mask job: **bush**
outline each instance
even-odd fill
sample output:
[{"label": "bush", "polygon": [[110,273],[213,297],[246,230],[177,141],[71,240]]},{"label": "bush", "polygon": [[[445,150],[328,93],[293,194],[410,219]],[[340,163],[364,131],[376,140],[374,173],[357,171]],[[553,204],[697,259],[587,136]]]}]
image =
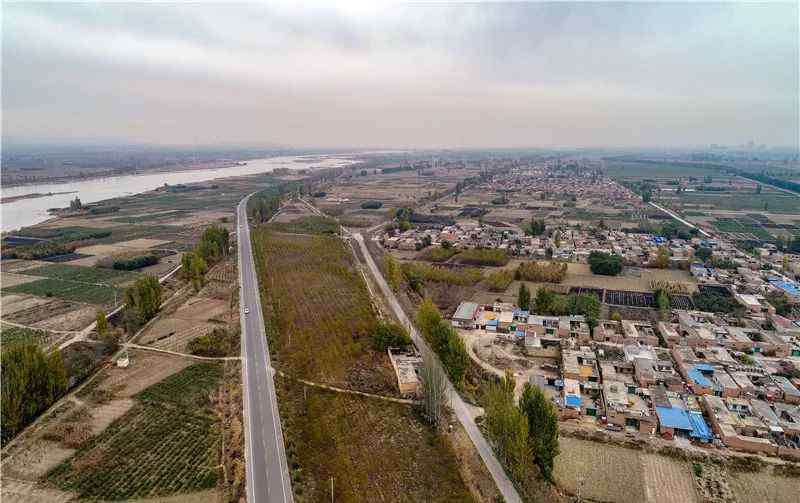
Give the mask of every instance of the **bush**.
[{"label": "bush", "polygon": [[710,292],[697,292],[692,297],[694,303],[696,308],[701,311],[720,313],[732,313],[741,310],[741,305],[737,303],[732,297],[726,297]]},{"label": "bush", "polygon": [[432,266],[427,264],[412,262],[405,262],[401,264],[401,270],[407,281],[411,284],[416,281],[433,281],[464,286],[473,285],[482,279],[482,275],[480,270],[475,268],[448,269],[448,268]]},{"label": "bush", "polygon": [[379,201],[371,200],[362,203],[361,206],[362,209],[378,209],[382,207],[383,203]]},{"label": "bush", "polygon": [[390,347],[405,348],[411,344],[411,340],[407,332],[401,325],[382,321],[376,327],[372,334],[372,340],[374,348],[379,351],[385,351]]},{"label": "bush", "polygon": [[595,274],[611,276],[617,276],[622,270],[622,260],[620,256],[603,252],[596,251],[592,251],[589,256],[588,260],[591,271]]},{"label": "bush", "polygon": [[209,333],[192,340],[187,344],[187,350],[190,354],[208,357],[221,357],[238,355],[240,347],[239,329],[229,329],[217,327]]},{"label": "bush", "polygon": [[427,250],[420,256],[421,259],[426,260],[433,262],[443,262],[447,260],[458,253],[458,251],[451,247],[449,248],[439,247],[435,247]]},{"label": "bush", "polygon": [[135,257],[128,259],[121,259],[113,262],[112,268],[118,270],[127,270],[129,271],[138,269],[158,263],[158,257],[151,254],[149,255],[144,255]]},{"label": "bush", "polygon": [[496,249],[475,248],[463,251],[460,255],[459,261],[465,264],[489,266],[504,266],[509,260],[506,250]]}]

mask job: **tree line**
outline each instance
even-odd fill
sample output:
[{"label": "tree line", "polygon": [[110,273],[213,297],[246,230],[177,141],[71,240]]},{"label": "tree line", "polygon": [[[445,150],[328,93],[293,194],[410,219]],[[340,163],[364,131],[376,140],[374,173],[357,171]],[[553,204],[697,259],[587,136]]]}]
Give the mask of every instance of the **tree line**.
[{"label": "tree line", "polygon": [[426,297],[423,301],[417,314],[416,322],[421,333],[430,344],[440,359],[444,368],[457,388],[462,388],[469,364],[469,357],[464,342],[458,335],[449,322],[443,319],[438,309],[430,299]]},{"label": "tree line", "polygon": [[205,275],[211,266],[228,256],[230,247],[230,240],[228,231],[224,227],[213,225],[203,232],[199,241],[192,252],[185,253],[181,260],[183,277],[191,282],[196,292],[199,291],[205,285]]}]

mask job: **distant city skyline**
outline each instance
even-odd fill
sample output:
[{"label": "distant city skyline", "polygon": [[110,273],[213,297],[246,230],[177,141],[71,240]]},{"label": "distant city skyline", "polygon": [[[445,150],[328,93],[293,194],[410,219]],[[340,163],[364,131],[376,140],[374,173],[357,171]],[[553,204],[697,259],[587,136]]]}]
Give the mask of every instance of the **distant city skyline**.
[{"label": "distant city skyline", "polygon": [[164,145],[233,144],[336,148],[426,148],[631,147],[762,144],[797,148],[800,141],[800,33],[797,2],[754,4],[623,3],[433,4],[345,4],[339,7],[244,4],[3,4],[2,42],[3,138],[43,138],[71,141],[100,138]]}]

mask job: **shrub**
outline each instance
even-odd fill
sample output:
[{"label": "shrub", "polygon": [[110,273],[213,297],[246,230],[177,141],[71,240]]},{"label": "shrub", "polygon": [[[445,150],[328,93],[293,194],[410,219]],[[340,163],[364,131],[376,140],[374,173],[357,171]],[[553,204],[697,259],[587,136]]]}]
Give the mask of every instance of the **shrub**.
[{"label": "shrub", "polygon": [[395,347],[404,348],[411,344],[411,340],[407,332],[401,325],[382,321],[376,327],[372,334],[372,342],[376,350],[381,351],[385,351],[390,347]]},{"label": "shrub", "polygon": [[383,203],[379,201],[374,200],[370,200],[362,203],[361,206],[362,209],[378,209],[382,207]]},{"label": "shrub", "polygon": [[113,269],[122,270],[134,270],[149,266],[158,263],[158,257],[154,255],[149,254],[126,259],[114,260],[112,267]]},{"label": "shrub", "polygon": [[568,267],[566,263],[525,262],[520,264],[515,274],[516,279],[535,282],[557,283],[561,283],[566,276]]},{"label": "shrub", "polygon": [[491,291],[496,292],[501,292],[506,290],[514,278],[514,271],[503,269],[494,272],[488,275],[485,280],[487,288]]},{"label": "shrub", "polygon": [[448,269],[448,268],[432,266],[427,264],[411,262],[406,262],[401,265],[401,269],[405,277],[410,284],[414,281],[433,281],[465,286],[473,285],[482,279],[482,275],[480,269],[472,268]]},{"label": "shrub", "polygon": [[459,252],[453,248],[435,247],[427,250],[420,256],[421,259],[426,260],[433,262],[443,262],[447,260]]},{"label": "shrub", "polygon": [[596,251],[592,251],[589,256],[588,260],[591,271],[595,274],[614,276],[619,274],[622,269],[622,261],[620,256],[603,252]]},{"label": "shrub", "polygon": [[187,350],[190,354],[209,357],[219,357],[232,356],[239,353],[240,342],[239,329],[229,329],[217,327],[209,333],[191,340],[187,345]]}]

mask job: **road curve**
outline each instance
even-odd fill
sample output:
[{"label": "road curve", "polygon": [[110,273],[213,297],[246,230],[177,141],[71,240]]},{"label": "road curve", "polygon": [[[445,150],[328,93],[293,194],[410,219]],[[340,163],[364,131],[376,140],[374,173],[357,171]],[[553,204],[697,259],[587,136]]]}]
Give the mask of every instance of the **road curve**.
[{"label": "road curve", "polygon": [[240,304],[245,432],[246,485],[247,499],[249,503],[294,503],[273,378],[275,373],[271,365],[260,301],[260,296],[247,219],[246,207],[249,195],[237,206],[237,229],[240,294]]},{"label": "road curve", "polygon": [[[466,404],[454,388],[448,378],[447,383],[447,392],[451,407],[473,443],[495,482],[506,503],[521,503],[522,501],[516,489],[496,457],[491,447],[478,428]],[[408,330],[416,346],[428,361],[434,361],[439,366],[438,359],[433,351],[408,318],[375,263],[365,244],[363,236],[359,233],[350,233],[359,244],[368,266],[372,274],[396,316]]]}]

